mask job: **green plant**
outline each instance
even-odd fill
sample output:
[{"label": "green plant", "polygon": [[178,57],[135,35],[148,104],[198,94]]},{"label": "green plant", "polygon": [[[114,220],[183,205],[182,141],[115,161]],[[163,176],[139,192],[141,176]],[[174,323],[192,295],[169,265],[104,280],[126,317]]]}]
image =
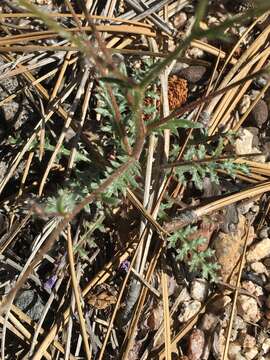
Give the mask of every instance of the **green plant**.
[{"label": "green plant", "polygon": [[[6,304],[13,297],[32,271],[62,232],[78,213],[98,199],[119,180],[125,187],[128,182],[124,174],[128,173],[129,178],[134,171],[130,171],[140,159],[143,152],[146,137],[154,130],[162,126],[186,111],[191,109],[207,100],[207,96],[196,102],[180,109],[176,109],[168,116],[157,116],[151,123],[151,127],[145,124],[142,118],[145,94],[148,88],[168,65],[182,55],[193,39],[198,39],[205,37],[211,39],[223,38],[225,30],[229,27],[240,23],[256,15],[261,14],[269,9],[268,1],[261,1],[256,8],[237,16],[226,19],[223,23],[205,30],[201,29],[199,25],[205,13],[208,1],[200,1],[198,9],[195,15],[196,20],[193,28],[188,36],[165,58],[157,62],[149,69],[141,80],[135,81],[120,73],[113,64],[98,32],[88,13],[84,1],[79,2],[92,31],[91,39],[97,42],[98,50],[83,32],[79,31],[75,34],[68,31],[60,24],[27,0],[18,0],[19,4],[42,20],[52,30],[56,32],[59,36],[68,40],[76,50],[80,51],[87,59],[84,66],[88,66],[92,60],[98,69],[100,79],[106,83],[107,89],[114,111],[113,120],[117,129],[128,161],[119,162],[119,166],[115,168],[113,172],[106,172],[107,177],[100,176],[96,181],[97,187],[92,186],[91,192],[84,196],[69,212],[64,214],[63,219],[47,240],[46,244],[31,263],[13,289],[5,299],[2,305]],[[128,101],[130,112],[130,123],[134,132],[134,140],[130,141],[129,136],[131,129],[127,129],[119,111],[116,99],[111,88],[111,84],[121,85]],[[215,92],[209,96],[216,96],[221,92]],[[202,169],[196,170],[202,177]],[[122,152],[114,157],[123,156]],[[235,87],[237,82],[230,85]],[[228,89],[223,88],[221,93]],[[255,75],[251,74],[249,78]]]},{"label": "green plant", "polygon": [[213,183],[219,184],[220,180],[220,176],[219,172],[221,171],[225,172],[225,174],[234,178],[238,172],[245,174],[249,174],[249,167],[244,163],[235,163],[233,155],[230,159],[230,156],[223,158],[221,156],[224,145],[224,137],[220,137],[217,146],[213,148],[211,144],[207,146],[203,144],[189,146],[183,157],[184,161],[180,163],[174,162],[179,152],[179,148],[176,144],[172,150],[170,158],[175,168],[175,174],[179,182],[185,184],[190,177],[197,189],[202,190],[203,186],[203,180],[207,175]]},{"label": "green plant", "polygon": [[199,229],[195,226],[192,226],[188,225],[188,226],[177,231],[167,238],[167,247],[170,249],[175,249],[176,253],[176,259],[182,261],[186,261],[191,271],[201,272],[201,273],[204,278],[208,278],[212,281],[215,281],[217,277],[217,270],[219,269],[219,265],[214,261],[214,251],[210,248],[204,251],[199,251],[199,246],[205,243],[206,239],[202,237],[198,237],[194,239],[189,238]]}]

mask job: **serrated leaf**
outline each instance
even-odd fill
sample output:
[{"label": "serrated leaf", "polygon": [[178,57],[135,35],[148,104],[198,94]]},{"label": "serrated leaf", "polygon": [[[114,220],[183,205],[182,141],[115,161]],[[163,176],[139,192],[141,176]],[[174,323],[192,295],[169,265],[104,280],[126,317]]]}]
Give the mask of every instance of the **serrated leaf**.
[{"label": "serrated leaf", "polygon": [[100,108],[95,108],[95,111],[101,115],[105,116],[106,117],[111,117],[111,114],[107,109],[103,108],[98,107]]},{"label": "serrated leaf", "polygon": [[[179,128],[188,129],[195,128],[193,129],[198,129],[202,127],[202,124],[197,122],[193,122],[189,120],[183,119],[175,119],[175,118],[171,120],[155,129],[153,130],[156,132],[160,132],[166,129],[171,129],[169,130],[175,131]],[[151,125],[151,124],[152,123],[148,124]]]},{"label": "serrated leaf", "polygon": [[108,83],[116,84],[122,87],[131,89],[133,88],[135,84],[133,84],[130,82],[120,79],[119,79],[112,77],[102,77],[98,80],[100,81]]}]

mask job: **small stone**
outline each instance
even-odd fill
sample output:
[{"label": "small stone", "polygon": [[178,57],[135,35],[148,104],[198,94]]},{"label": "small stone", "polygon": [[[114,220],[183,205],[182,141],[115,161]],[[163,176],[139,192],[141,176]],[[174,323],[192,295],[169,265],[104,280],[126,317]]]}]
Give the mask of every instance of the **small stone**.
[{"label": "small stone", "polygon": [[254,204],[253,206],[252,204],[251,211],[254,213],[258,213],[260,210],[260,206],[256,204]]},{"label": "small stone", "polygon": [[179,316],[178,315],[178,320],[183,323],[187,322],[190,319],[199,311],[201,307],[201,303],[199,301],[195,300],[191,301],[185,302],[182,304]]},{"label": "small stone", "polygon": [[251,100],[249,95],[245,94],[242,99],[239,105],[239,111],[240,115],[242,115],[247,112],[247,111],[251,104]]},{"label": "small stone", "polygon": [[208,291],[208,282],[204,279],[196,279],[192,281],[191,286],[190,294],[193,299],[193,300],[197,300],[201,302],[203,302],[205,299],[207,295]]},{"label": "small stone", "polygon": [[200,49],[196,47],[191,47],[193,48],[188,49],[188,55],[192,58],[198,59],[203,58],[204,54],[203,50]]},{"label": "small stone", "polygon": [[253,137],[252,146],[255,147],[260,145],[259,134],[259,130],[258,128],[254,126],[250,126],[250,127],[245,128],[252,133]]},{"label": "small stone", "polygon": [[173,21],[174,27],[178,30],[182,28],[185,24],[187,20],[187,16],[185,12],[180,12],[174,17]]},{"label": "small stone", "polygon": [[270,339],[268,336],[263,343],[262,345],[262,349],[264,353],[265,354],[269,352],[270,350]]},{"label": "small stone", "polygon": [[256,346],[256,341],[255,337],[252,336],[248,334],[243,334],[240,338],[240,342],[243,348],[243,349],[247,350],[252,348]]},{"label": "small stone", "polygon": [[250,250],[247,253],[247,262],[255,262],[260,260],[268,256],[270,256],[270,239],[268,238],[265,239],[259,242],[252,246]]},{"label": "small stone", "polygon": [[207,332],[211,332],[215,327],[218,321],[218,317],[212,313],[205,313],[202,318],[200,323],[200,327],[203,331]]},{"label": "small stone", "polygon": [[254,201],[244,201],[246,202],[242,202],[240,206],[239,204],[238,210],[239,208],[240,213],[244,215],[248,213],[253,205],[254,203]]},{"label": "small stone", "polygon": [[234,360],[235,360],[237,355],[241,353],[241,345],[237,342],[234,342],[230,343],[228,351],[228,358]]},{"label": "small stone", "polygon": [[[234,232],[228,233],[219,232],[213,242],[213,246],[216,252],[215,254],[218,262],[221,266],[220,273],[222,280],[226,282],[237,262],[242,253],[243,247],[243,237],[245,233],[245,224],[246,220],[243,215],[239,215],[239,221]],[[248,244],[250,244],[254,237],[254,229],[251,225],[248,240]]]},{"label": "small stone", "polygon": [[269,238],[268,237],[269,228],[265,226],[265,227],[262,228],[259,232],[258,237],[261,239]]},{"label": "small stone", "polygon": [[257,347],[253,346],[255,347],[251,348],[246,352],[244,354],[246,360],[251,360],[255,359],[258,354],[258,350]]},{"label": "small stone", "polygon": [[217,359],[221,359],[224,349],[226,340],[225,335],[225,329],[222,328],[217,331],[214,332],[213,341],[213,350],[214,358]]},{"label": "small stone", "polygon": [[264,264],[261,262],[255,262],[251,264],[251,269],[258,274],[263,274],[268,275],[268,271]]},{"label": "small stone", "polygon": [[248,154],[253,153],[258,153],[260,152],[257,148],[253,147],[253,135],[250,131],[246,129],[242,129],[240,132],[240,136],[235,142],[235,150],[238,155]]},{"label": "small stone", "polygon": [[244,295],[240,295],[238,298],[237,304],[238,314],[242,316],[245,321],[250,322],[256,323],[260,320],[261,316],[256,300],[254,298]]},{"label": "small stone", "polygon": [[189,82],[194,84],[200,81],[203,77],[206,72],[206,67],[199,65],[195,65],[193,66],[189,66],[189,67],[185,69],[180,71],[179,76],[180,76],[185,79]]},{"label": "small stone", "polygon": [[198,329],[194,329],[191,334],[189,338],[188,345],[188,356],[189,360],[200,360],[203,353],[205,342],[205,338],[204,333],[202,330]]},{"label": "small stone", "polygon": [[267,121],[268,117],[268,107],[265,101],[261,99],[257,103],[254,107],[251,112],[252,119],[257,127],[259,128]]},{"label": "small stone", "polygon": [[15,305],[17,306],[28,315],[31,319],[35,321],[39,320],[41,316],[44,309],[44,305],[40,297],[36,291],[32,290],[23,290],[17,297],[15,301]]},{"label": "small stone", "polygon": [[221,309],[223,309],[231,302],[231,298],[227,295],[225,295],[220,298],[216,298],[218,299],[214,301],[211,306],[211,311],[214,313],[220,313]]},{"label": "small stone", "polygon": [[256,284],[252,281],[245,281],[243,282],[242,283],[242,288],[246,290],[250,293],[258,297],[263,295],[264,293],[262,287]]}]

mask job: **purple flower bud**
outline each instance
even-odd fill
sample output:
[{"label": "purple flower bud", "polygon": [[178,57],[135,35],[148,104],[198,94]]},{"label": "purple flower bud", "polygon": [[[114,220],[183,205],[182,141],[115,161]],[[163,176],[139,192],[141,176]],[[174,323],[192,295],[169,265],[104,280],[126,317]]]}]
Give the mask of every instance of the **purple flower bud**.
[{"label": "purple flower bud", "polygon": [[127,260],[126,260],[121,263],[119,268],[122,270],[124,270],[126,272],[128,271],[130,264],[131,263]]},{"label": "purple flower bud", "polygon": [[45,282],[44,287],[47,291],[51,292],[51,291],[53,288],[57,280],[57,275],[54,275],[51,277]]}]

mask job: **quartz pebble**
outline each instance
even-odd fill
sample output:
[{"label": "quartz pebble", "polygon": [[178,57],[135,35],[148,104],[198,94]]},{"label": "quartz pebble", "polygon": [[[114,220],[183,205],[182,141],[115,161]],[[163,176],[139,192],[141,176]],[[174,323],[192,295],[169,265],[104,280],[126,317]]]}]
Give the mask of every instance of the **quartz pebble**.
[{"label": "quartz pebble", "polygon": [[207,295],[208,289],[208,283],[206,280],[202,279],[196,279],[192,281],[191,286],[190,294],[192,298],[193,299],[202,302],[204,301]]}]

